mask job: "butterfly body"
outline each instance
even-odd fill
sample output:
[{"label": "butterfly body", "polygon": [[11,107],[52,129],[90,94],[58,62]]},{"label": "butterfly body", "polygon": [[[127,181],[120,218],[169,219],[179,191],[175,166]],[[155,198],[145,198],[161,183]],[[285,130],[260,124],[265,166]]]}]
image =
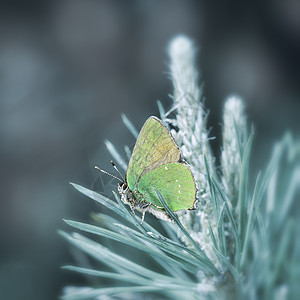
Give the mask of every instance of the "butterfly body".
[{"label": "butterfly body", "polygon": [[170,133],[163,123],[157,118],[152,116],[148,118],[141,130],[135,145],[126,173],[125,182],[118,184],[118,191],[121,196],[121,200],[126,204],[128,204],[133,213],[135,209],[143,213],[143,218],[146,211],[150,212],[158,218],[165,220],[172,221],[171,217],[165,211],[154,189],[158,190],[168,205],[174,212],[180,210],[193,209],[196,198],[197,191],[195,181],[189,166],[182,158],[180,151]]},{"label": "butterfly body", "polygon": [[153,206],[155,205],[150,202],[149,204],[145,199],[144,199],[142,194],[138,192],[136,193],[132,192],[128,187],[127,183],[122,183],[118,184],[118,191],[121,196],[121,199],[123,203],[129,205],[133,214],[135,209],[143,214],[142,219],[143,221],[145,213],[145,212],[149,212],[156,216],[158,218],[167,221],[172,221],[171,217],[164,211],[163,212],[162,207]]}]

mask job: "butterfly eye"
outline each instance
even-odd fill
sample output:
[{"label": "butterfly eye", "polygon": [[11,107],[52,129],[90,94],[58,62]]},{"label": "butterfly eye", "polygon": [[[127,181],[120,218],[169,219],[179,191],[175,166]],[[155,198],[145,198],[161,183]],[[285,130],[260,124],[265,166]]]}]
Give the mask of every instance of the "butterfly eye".
[{"label": "butterfly eye", "polygon": [[124,191],[125,190],[127,189],[127,184],[125,182],[122,187]]}]

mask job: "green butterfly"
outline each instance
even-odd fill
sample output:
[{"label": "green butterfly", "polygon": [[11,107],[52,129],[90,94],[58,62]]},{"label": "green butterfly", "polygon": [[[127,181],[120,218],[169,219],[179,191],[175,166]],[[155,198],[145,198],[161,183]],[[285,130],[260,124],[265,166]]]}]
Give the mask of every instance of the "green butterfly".
[{"label": "green butterfly", "polygon": [[146,212],[150,212],[158,218],[164,220],[172,221],[171,217],[165,211],[154,189],[158,190],[172,211],[176,212],[181,210],[194,209],[197,190],[195,180],[189,166],[183,159],[180,151],[169,131],[163,123],[157,117],[151,116],[145,122],[140,132],[131,156],[126,173],[125,180],[118,184],[118,191],[121,196],[121,199],[124,203],[129,205],[133,214],[135,209],[142,212],[142,223]]}]

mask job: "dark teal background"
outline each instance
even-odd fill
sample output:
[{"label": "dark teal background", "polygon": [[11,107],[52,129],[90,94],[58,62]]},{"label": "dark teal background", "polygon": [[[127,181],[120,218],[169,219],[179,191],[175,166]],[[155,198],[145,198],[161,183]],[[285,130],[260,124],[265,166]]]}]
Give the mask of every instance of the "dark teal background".
[{"label": "dark teal background", "polygon": [[182,33],[189,35],[195,42],[199,51],[198,67],[201,72],[204,83],[205,106],[210,109],[209,125],[213,127],[210,135],[218,138],[211,142],[217,154],[220,148],[220,127],[224,99],[231,94],[238,94],[245,100],[249,121],[253,122],[256,129],[255,155],[252,169],[260,168],[267,162],[274,139],[279,139],[287,128],[299,136],[300,62],[300,2],[289,0],[267,1],[180,1],[176,0],[154,1],[95,1],[63,0],[59,1],[13,1],[1,2],[0,13],[0,146],[1,171],[0,210],[0,283],[1,299],[55,299],[61,292],[62,287],[68,284],[86,284],[82,277],[60,270],[61,265],[74,262],[72,249],[57,233],[58,229],[70,230],[62,221],[62,217],[88,222],[90,212],[101,210],[91,201],[87,200],[67,183],[72,181],[91,188],[98,173],[92,168],[96,164],[110,171],[110,157],[102,141],[109,138],[123,154],[123,144],[133,146],[134,140],[121,121],[120,114],[125,113],[138,129],[150,115],[158,115],[156,100],[160,99],[168,109],[171,101],[167,95],[172,93],[172,87],[168,77],[168,60],[166,49],[169,40],[177,34]]}]

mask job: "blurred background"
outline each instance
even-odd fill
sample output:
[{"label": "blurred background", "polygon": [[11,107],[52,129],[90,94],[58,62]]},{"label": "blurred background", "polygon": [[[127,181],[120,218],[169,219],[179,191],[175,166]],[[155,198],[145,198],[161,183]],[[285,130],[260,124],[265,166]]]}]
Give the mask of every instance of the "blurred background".
[{"label": "blurred background", "polygon": [[92,188],[98,173],[92,168],[96,164],[110,171],[110,157],[103,142],[105,138],[111,140],[120,152],[124,154],[123,145],[134,146],[134,140],[121,121],[120,113],[124,112],[139,130],[149,115],[158,115],[156,100],[161,100],[166,108],[170,107],[171,101],[167,94],[172,94],[172,86],[168,76],[168,60],[166,48],[171,38],[178,34],[186,34],[194,40],[199,50],[198,65],[204,85],[205,105],[210,110],[209,125],[213,127],[211,135],[217,137],[212,143],[217,155],[221,145],[220,133],[224,100],[231,94],[238,94],[245,100],[249,119],[256,126],[255,152],[253,170],[264,167],[268,159],[273,141],[280,138],[287,129],[299,136],[300,90],[300,2],[296,0],[234,1],[184,1],[174,0],[130,1],[100,0],[20,1],[1,1],[0,14],[0,149],[1,162],[0,235],[0,299],[56,299],[66,284],[84,284],[81,277],[60,269],[62,265],[73,262],[71,247],[56,233],[58,229],[71,230],[63,223],[62,218],[89,221],[90,212],[100,210],[95,204],[74,190],[67,182],[71,181]]}]

